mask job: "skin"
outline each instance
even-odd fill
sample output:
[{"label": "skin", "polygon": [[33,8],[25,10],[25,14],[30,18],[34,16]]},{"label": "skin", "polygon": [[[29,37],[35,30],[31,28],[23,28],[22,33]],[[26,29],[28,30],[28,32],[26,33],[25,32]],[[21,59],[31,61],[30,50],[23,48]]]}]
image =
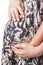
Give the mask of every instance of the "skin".
[{"label": "skin", "polygon": [[43,20],[39,28],[33,38],[31,42],[29,43],[32,44],[34,46],[38,46],[43,40]]},{"label": "skin", "polygon": [[17,44],[19,45],[12,46],[12,51],[13,49],[14,53],[17,53],[15,54],[23,58],[30,58],[37,57],[43,55],[43,44],[42,42],[39,46],[35,47],[30,44],[26,43],[21,43],[23,44]]},{"label": "skin", "polygon": [[24,17],[24,11],[23,13],[24,9],[24,5],[23,2],[22,2],[19,0],[9,0],[9,4],[8,13],[9,19],[11,19],[15,21],[17,20],[18,21],[22,18]]},{"label": "skin", "polygon": [[[39,56],[43,55],[43,42],[42,44],[43,40],[43,22],[42,22],[38,30],[37,31],[37,32],[33,38],[31,42],[25,42],[25,41],[21,44],[19,44],[12,46],[12,50],[19,56],[25,58],[29,57],[30,58]],[[41,43],[41,44],[40,45],[40,43]]]}]

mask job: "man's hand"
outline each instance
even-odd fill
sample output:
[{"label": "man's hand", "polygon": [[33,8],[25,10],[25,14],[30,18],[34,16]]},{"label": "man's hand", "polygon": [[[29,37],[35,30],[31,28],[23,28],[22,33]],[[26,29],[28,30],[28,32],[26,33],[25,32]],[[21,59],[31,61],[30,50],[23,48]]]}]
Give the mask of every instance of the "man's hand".
[{"label": "man's hand", "polygon": [[17,21],[21,20],[19,19],[24,17],[24,11],[23,13],[24,9],[24,5],[23,2],[22,2],[19,0],[9,0],[9,6],[8,13],[9,19],[11,19],[15,21],[17,20]]}]

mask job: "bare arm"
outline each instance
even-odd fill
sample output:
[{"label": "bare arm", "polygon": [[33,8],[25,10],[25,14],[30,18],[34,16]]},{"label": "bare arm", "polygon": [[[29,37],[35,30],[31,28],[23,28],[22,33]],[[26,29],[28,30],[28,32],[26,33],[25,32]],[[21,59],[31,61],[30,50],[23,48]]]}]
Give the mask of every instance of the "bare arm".
[{"label": "bare arm", "polygon": [[42,56],[43,54],[43,42],[38,46],[37,46],[35,50],[37,51],[34,51],[34,55],[33,53],[34,57]]},{"label": "bare arm", "polygon": [[39,28],[33,38],[30,44],[31,44],[35,46],[39,45],[43,40],[43,22],[42,22]]},{"label": "bare arm", "polygon": [[43,41],[41,44],[35,47],[32,45],[27,43],[19,44],[12,46],[12,50],[19,56],[25,58],[31,58],[41,56],[43,55]]}]

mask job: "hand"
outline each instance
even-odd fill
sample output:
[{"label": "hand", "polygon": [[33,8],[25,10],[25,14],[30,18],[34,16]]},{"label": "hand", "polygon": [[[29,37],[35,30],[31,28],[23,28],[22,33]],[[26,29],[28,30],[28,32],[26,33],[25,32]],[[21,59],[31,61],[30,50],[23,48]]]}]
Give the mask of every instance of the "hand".
[{"label": "hand", "polygon": [[22,2],[19,0],[9,0],[9,6],[8,13],[9,19],[11,19],[15,21],[17,20],[17,21],[21,20],[19,19],[24,17],[24,14],[23,9],[24,11],[24,6],[23,2]]},{"label": "hand", "polygon": [[35,47],[28,43],[22,43],[20,44],[19,44],[12,46],[12,51],[13,49],[14,53],[17,53],[15,54],[21,57],[25,58],[29,57],[27,58],[31,58],[37,55],[35,54],[36,50],[36,47]]}]

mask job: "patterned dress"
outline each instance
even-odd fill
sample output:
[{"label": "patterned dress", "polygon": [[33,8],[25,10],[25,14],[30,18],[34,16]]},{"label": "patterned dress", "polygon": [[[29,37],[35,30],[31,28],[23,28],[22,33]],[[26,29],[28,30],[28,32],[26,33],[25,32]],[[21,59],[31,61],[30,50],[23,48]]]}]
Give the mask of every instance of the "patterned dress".
[{"label": "patterned dress", "polygon": [[43,6],[42,8],[43,4],[43,0],[23,0],[25,10],[24,11],[25,17],[18,22],[16,20],[15,22],[11,20],[9,21],[8,22],[5,27],[4,34],[3,45],[2,54],[1,65],[43,65],[43,56],[39,57],[35,58],[37,57],[33,58],[25,58],[25,59],[18,56],[12,51],[11,46],[11,45],[16,44],[19,42],[23,42],[22,41],[27,39],[31,41],[34,35],[37,31],[37,30],[39,27],[43,19]]}]

